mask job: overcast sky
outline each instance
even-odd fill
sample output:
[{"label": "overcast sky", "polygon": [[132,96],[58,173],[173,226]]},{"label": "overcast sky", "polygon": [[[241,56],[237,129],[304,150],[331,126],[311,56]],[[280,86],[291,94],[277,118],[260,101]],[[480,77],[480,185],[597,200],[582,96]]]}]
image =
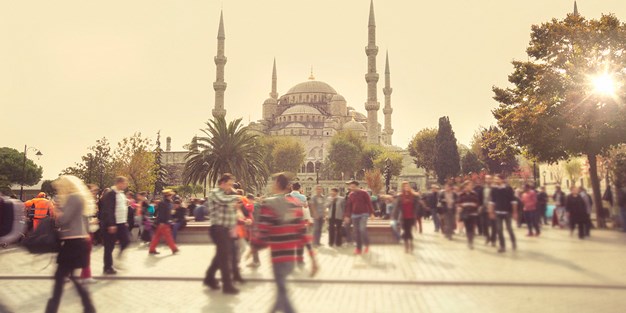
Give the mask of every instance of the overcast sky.
[{"label": "overcast sky", "polygon": [[[224,9],[226,44],[227,118],[243,117],[246,123],[261,118],[263,102],[270,91],[272,58],[277,58],[279,94],[283,94],[292,86],[307,79],[312,66],[316,78],[328,83],[347,99],[349,105],[364,113],[367,27],[369,0],[240,0],[208,1],[122,0],[93,1],[0,1],[0,69],[1,145],[22,150],[26,143],[42,150],[44,156],[36,162],[44,167],[44,178],[53,178],[64,168],[75,163],[98,138],[106,137],[115,142],[138,131],[155,139],[157,130],[173,138],[173,149],[181,149],[210,117],[214,99],[212,83],[215,79],[216,38],[220,9]],[[380,111],[379,120],[382,124],[384,53],[389,50],[391,67],[394,144],[405,147],[413,134],[425,127],[435,127],[440,116],[449,115],[458,140],[467,145],[477,127],[495,123],[490,111],[494,106],[491,89],[493,85],[506,86],[512,59],[524,59],[531,25],[547,21],[553,17],[562,18],[573,10],[573,0],[442,0],[438,1],[378,0],[375,4],[377,30]],[[622,0],[578,0],[580,14],[595,19],[602,13],[613,13],[626,20],[626,3]]]}]

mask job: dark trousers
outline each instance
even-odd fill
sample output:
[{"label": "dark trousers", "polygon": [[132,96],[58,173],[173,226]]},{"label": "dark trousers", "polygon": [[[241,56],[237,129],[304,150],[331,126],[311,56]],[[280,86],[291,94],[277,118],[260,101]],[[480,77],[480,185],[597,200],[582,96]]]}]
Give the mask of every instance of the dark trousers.
[{"label": "dark trousers", "polygon": [[114,249],[116,241],[119,241],[120,245],[120,250],[119,254],[121,255],[126,248],[130,242],[130,237],[128,228],[126,224],[116,224],[117,230],[115,234],[110,234],[106,228],[102,230],[104,238],[104,270],[113,269],[113,264],[112,253]]},{"label": "dark trousers", "polygon": [[58,310],[65,283],[65,279],[69,276],[75,288],[81,299],[85,312],[96,312],[88,292],[76,279],[73,274],[73,268],[59,264],[54,276],[54,285],[52,298],[48,302],[45,313],[56,313]]},{"label": "dark trousers", "polygon": [[531,236],[533,233],[533,228],[535,231],[534,235],[535,234],[539,235],[541,232],[539,226],[539,217],[537,216],[537,212],[536,210],[534,211],[524,211],[525,220],[528,227],[528,232]]},{"label": "dark trousers", "polygon": [[538,223],[543,223],[544,225],[548,225],[548,222],[546,214],[547,214],[547,204],[539,204],[538,207],[538,215],[539,213],[538,219]]},{"label": "dark trousers", "polygon": [[434,224],[435,228],[435,232],[439,232],[440,228],[440,215],[435,211],[432,212],[432,217]]},{"label": "dark trousers", "polygon": [[233,277],[233,278],[237,279],[241,279],[241,276],[239,268],[239,264],[241,256],[240,257],[239,248],[239,243],[238,238],[232,238],[231,241],[232,241],[231,250],[232,251],[231,256],[231,266]]},{"label": "dark trousers", "polygon": [[513,231],[512,224],[512,219],[510,214],[497,214],[496,221],[496,229],[499,241],[500,246],[503,250],[505,248],[504,228],[503,224],[505,224],[514,249],[516,248],[516,239]]},{"label": "dark trousers", "polygon": [[409,240],[413,240],[413,236],[412,231],[413,227],[416,223],[416,219],[412,218],[404,219],[403,217],[402,222],[402,227],[403,231],[402,238],[403,238],[405,242]]},{"label": "dark trousers", "polygon": [[488,213],[485,213],[484,228],[484,235],[486,236],[487,242],[491,242],[495,243],[497,234],[496,219],[491,219],[488,215]]},{"label": "dark trousers", "polygon": [[475,226],[477,225],[478,217],[478,216],[473,215],[469,215],[463,220],[466,230],[467,240],[468,238],[468,243],[473,244],[473,242],[475,234]]},{"label": "dark trousers", "polygon": [[291,262],[282,262],[280,263],[274,263],[272,264],[277,290],[276,301],[273,308],[270,312],[278,312],[291,313],[295,312],[288,295],[286,283],[287,276],[293,272],[294,268],[294,264]]},{"label": "dark trousers", "polygon": [[329,218],[329,246],[340,246],[342,245],[343,225],[343,221],[344,220],[331,218],[330,220]]},{"label": "dark trousers", "polygon": [[585,237],[587,230],[587,225],[586,221],[579,221],[573,222],[573,221],[569,224],[571,224],[571,228],[573,232],[574,231],[577,225],[578,227],[578,236],[581,240],[582,239]]},{"label": "dark trousers", "polygon": [[212,240],[216,246],[216,253],[206,273],[205,280],[207,283],[215,281],[215,275],[218,269],[220,270],[224,289],[233,288],[230,265],[232,260],[231,257],[233,243],[229,233],[229,229],[220,225],[212,225],[210,228],[210,235]]}]

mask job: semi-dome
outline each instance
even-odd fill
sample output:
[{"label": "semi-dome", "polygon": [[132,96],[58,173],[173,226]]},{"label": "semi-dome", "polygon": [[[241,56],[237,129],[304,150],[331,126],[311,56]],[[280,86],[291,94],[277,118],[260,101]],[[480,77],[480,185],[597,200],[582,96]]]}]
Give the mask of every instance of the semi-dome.
[{"label": "semi-dome", "polygon": [[332,98],[331,101],[346,101],[344,97],[343,96],[339,94],[335,94]]},{"label": "semi-dome", "polygon": [[286,94],[287,95],[291,94],[306,93],[316,93],[333,94],[337,94],[336,90],[325,82],[313,80],[310,80],[305,82],[300,83],[290,89]]},{"label": "semi-dome", "polygon": [[291,107],[290,107],[284,111],[281,115],[300,114],[308,114],[321,115],[321,112],[317,109],[313,107],[306,105],[295,105]]},{"label": "semi-dome", "polygon": [[273,98],[269,98],[265,100],[264,103],[265,104],[276,104],[279,102],[275,99]]},{"label": "semi-dome", "polygon": [[305,128],[305,125],[301,123],[291,123],[287,125],[283,128]]},{"label": "semi-dome", "polygon": [[365,126],[360,123],[355,121],[356,120],[351,120],[349,121],[343,125],[343,129],[345,130],[349,130],[357,132],[366,132],[366,130]]}]

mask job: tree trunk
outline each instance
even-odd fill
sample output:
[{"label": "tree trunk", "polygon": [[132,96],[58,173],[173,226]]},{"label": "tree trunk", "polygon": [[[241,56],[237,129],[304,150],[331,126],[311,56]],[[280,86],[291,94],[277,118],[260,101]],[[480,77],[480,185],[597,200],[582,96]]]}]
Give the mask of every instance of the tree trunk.
[{"label": "tree trunk", "polygon": [[593,193],[593,201],[596,211],[596,213],[598,228],[606,228],[606,223],[602,208],[603,208],[599,177],[598,178],[597,162],[597,158],[596,154],[588,154],[589,171]]}]

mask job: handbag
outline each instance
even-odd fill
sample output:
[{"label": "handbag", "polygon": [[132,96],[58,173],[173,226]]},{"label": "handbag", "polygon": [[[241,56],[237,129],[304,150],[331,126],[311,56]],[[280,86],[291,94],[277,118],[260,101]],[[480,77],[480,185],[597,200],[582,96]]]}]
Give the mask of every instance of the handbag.
[{"label": "handbag", "polygon": [[32,254],[57,253],[60,249],[60,243],[58,231],[53,219],[48,216],[40,220],[37,228],[30,234],[26,236],[22,242],[22,246],[24,247]]}]

